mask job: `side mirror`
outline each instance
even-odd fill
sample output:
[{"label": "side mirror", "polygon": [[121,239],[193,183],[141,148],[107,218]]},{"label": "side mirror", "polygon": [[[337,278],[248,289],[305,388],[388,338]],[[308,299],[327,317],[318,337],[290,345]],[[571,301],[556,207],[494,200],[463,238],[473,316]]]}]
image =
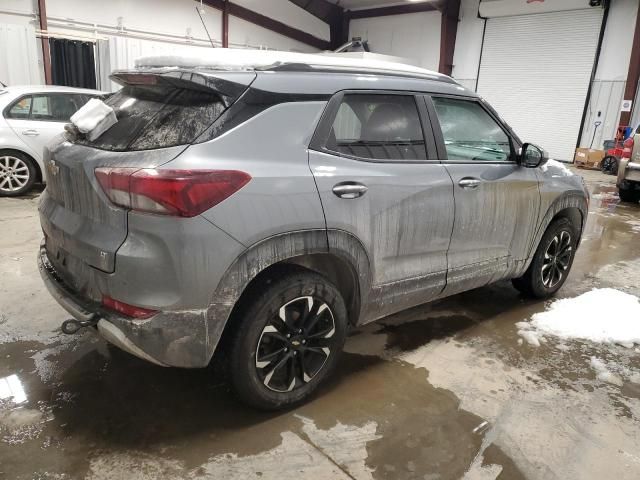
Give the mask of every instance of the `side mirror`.
[{"label": "side mirror", "polygon": [[541,166],[545,164],[548,160],[548,155],[546,151],[539,147],[533,144],[529,143],[525,143],[522,147],[521,151],[520,160],[521,165],[527,168],[536,168]]}]

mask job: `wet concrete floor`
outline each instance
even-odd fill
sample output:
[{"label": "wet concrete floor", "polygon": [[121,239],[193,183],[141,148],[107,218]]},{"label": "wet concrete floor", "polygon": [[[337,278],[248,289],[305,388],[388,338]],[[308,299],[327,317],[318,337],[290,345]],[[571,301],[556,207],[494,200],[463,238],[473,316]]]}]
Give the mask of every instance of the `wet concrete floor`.
[{"label": "wet concrete floor", "polygon": [[[50,298],[41,283],[34,260],[40,237],[34,197],[0,201],[0,479],[195,479],[199,478],[322,479],[640,479],[640,350],[575,341],[549,341],[536,348],[522,341],[514,324],[544,310],[548,302],[525,301],[507,282],[486,287],[401,313],[351,333],[337,376],[309,403],[292,411],[268,414],[252,411],[238,404],[212,369],[194,370],[166,369],[148,364],[110,346],[91,332],[67,338],[56,329],[67,316]],[[588,226],[571,275],[559,297],[573,297],[597,287],[610,287],[640,296],[640,206],[619,204],[612,176],[583,171],[593,194]],[[594,356],[618,367],[622,380],[614,384],[598,379],[589,362]]]}]

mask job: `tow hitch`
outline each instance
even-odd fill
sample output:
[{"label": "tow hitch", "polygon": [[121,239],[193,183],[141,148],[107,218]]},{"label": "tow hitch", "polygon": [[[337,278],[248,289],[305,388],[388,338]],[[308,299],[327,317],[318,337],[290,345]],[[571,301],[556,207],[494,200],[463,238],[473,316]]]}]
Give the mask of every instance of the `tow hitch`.
[{"label": "tow hitch", "polygon": [[90,319],[85,321],[81,321],[76,319],[70,319],[63,322],[61,326],[61,329],[63,333],[71,335],[77,333],[81,329],[86,327],[95,326],[100,319],[98,315],[95,314],[90,317]]}]

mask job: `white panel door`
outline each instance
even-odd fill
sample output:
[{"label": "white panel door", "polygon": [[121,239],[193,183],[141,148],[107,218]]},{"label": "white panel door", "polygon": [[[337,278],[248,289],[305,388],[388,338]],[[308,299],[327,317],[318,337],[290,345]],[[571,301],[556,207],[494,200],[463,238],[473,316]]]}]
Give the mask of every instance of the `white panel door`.
[{"label": "white panel door", "polygon": [[563,161],[569,161],[573,159],[593,67],[602,20],[602,8],[592,8],[585,10],[495,18],[488,19],[478,82],[478,93],[484,97],[512,127],[523,141],[537,143],[548,151],[551,157]]}]

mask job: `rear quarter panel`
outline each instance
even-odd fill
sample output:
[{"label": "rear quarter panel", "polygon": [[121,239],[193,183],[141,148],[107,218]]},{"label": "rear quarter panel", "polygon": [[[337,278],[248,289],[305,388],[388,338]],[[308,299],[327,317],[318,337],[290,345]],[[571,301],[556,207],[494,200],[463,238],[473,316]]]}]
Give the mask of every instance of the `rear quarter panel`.
[{"label": "rear quarter panel", "polygon": [[240,190],[203,214],[205,218],[243,244],[248,247],[273,235],[302,230],[325,228],[325,219],[315,183],[308,164],[308,144],[326,103],[322,101],[284,103],[269,108],[237,127],[210,141],[192,146],[165,168],[240,170],[251,174],[252,180]]}]

